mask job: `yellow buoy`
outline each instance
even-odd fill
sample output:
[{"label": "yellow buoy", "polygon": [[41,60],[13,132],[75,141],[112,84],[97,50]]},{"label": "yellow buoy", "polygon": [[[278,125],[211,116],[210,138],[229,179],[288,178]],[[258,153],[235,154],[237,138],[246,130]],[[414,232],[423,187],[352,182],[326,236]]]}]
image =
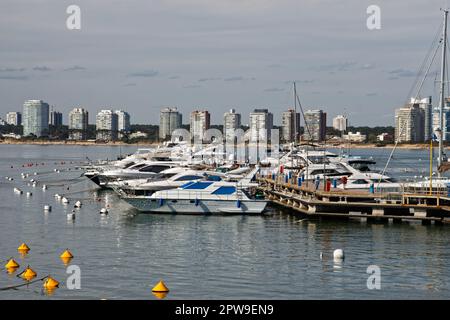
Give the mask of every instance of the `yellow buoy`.
[{"label": "yellow buoy", "polygon": [[60,258],[66,267],[68,264],[69,264],[72,259],[73,258]]},{"label": "yellow buoy", "polygon": [[167,292],[152,292],[153,295],[158,299],[163,299],[167,296]]},{"label": "yellow buoy", "polygon": [[166,293],[170,291],[162,280],[156,284],[152,290],[152,292],[161,293]]},{"label": "yellow buoy", "polygon": [[8,274],[12,274],[16,272],[18,268],[19,267],[14,267],[10,268],[7,268],[6,270]]},{"label": "yellow buoy", "polygon": [[27,267],[23,273],[20,276],[24,279],[28,281],[29,281],[37,276],[37,273],[28,266]]},{"label": "yellow buoy", "polygon": [[58,288],[54,287],[48,287],[44,288],[45,293],[49,296],[53,295],[54,291]]},{"label": "yellow buoy", "polygon": [[6,270],[7,269],[17,268],[21,266],[12,258],[10,258],[5,266]]},{"label": "yellow buoy", "polygon": [[24,253],[28,253],[29,250],[30,252],[30,248],[26,245],[28,244],[23,243],[18,247],[18,251]]},{"label": "yellow buoy", "polygon": [[59,282],[51,277],[52,276],[48,276],[44,282],[43,285],[44,288],[49,289],[53,289],[59,287]]},{"label": "yellow buoy", "polygon": [[60,258],[63,259],[63,258],[68,259],[66,258],[70,259],[74,257],[73,256],[71,252],[67,249],[61,254]]}]

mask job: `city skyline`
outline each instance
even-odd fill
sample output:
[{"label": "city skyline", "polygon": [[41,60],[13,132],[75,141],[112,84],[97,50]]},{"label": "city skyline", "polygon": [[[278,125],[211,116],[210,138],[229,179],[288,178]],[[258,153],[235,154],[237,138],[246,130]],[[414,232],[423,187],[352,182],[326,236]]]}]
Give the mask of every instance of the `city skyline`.
[{"label": "city skyline", "polygon": [[[67,2],[49,5],[44,2],[29,3],[26,7],[13,1],[5,1],[0,4],[0,24],[6,32],[0,34],[0,39],[8,49],[0,53],[0,94],[5,97],[0,108],[1,114],[19,109],[23,101],[37,97],[49,102],[65,114],[78,105],[90,110],[92,115],[109,105],[126,109],[144,123],[157,124],[158,120],[153,115],[166,105],[176,105],[186,120],[193,109],[208,109],[212,115],[211,123],[220,123],[221,110],[236,108],[245,120],[254,108],[269,108],[274,114],[274,123],[281,123],[281,112],[293,106],[292,83],[295,79],[304,109],[325,109],[331,118],[341,113],[352,119],[351,125],[394,125],[393,111],[402,105],[435,31],[439,26],[441,1],[434,0],[424,3],[413,1],[408,6],[408,14],[404,14],[404,4],[379,1],[382,14],[381,30],[368,30],[366,25],[368,1],[348,0],[344,10],[338,1],[258,1],[231,1],[223,2],[196,0],[187,5],[178,0],[169,1],[135,2],[125,5],[118,2],[97,2],[78,1],[82,14],[82,29],[75,31],[67,30],[65,23]],[[433,88],[424,88],[422,97],[434,93]]]}]

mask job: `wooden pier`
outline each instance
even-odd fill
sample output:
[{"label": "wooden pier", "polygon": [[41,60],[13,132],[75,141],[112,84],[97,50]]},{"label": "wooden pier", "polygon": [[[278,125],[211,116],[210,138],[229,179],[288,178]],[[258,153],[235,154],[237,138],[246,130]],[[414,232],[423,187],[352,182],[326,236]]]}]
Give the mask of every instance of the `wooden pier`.
[{"label": "wooden pier", "polygon": [[450,223],[450,198],[445,194],[403,193],[369,192],[339,189],[331,187],[327,192],[322,184],[317,188],[313,182],[304,182],[299,186],[295,177],[290,179],[280,176],[271,177],[259,176],[257,178],[259,191],[264,193],[266,199],[277,205],[293,210],[297,213],[312,217],[357,218],[370,220],[400,222],[410,220],[420,221],[424,224],[435,224]]}]

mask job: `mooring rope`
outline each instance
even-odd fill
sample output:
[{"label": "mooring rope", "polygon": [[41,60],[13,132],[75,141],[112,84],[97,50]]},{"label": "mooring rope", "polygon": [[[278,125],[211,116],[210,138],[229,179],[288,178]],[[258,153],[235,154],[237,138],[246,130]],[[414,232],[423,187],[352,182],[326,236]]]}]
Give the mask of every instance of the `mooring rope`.
[{"label": "mooring rope", "polygon": [[[0,288],[0,291],[10,290],[11,289],[15,289],[24,286],[28,286],[26,285],[32,284],[39,281],[42,281],[49,277],[50,276],[45,276],[45,277],[31,281],[27,282],[17,285],[6,287]],[[19,277],[19,275],[16,276]]]}]

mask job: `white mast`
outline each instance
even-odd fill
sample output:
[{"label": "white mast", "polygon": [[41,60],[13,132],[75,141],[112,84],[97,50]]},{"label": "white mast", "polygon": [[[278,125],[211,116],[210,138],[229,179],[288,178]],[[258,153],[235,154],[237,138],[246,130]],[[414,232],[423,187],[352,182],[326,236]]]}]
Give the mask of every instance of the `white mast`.
[{"label": "white mast", "polygon": [[442,165],[444,153],[443,148],[443,136],[444,132],[443,123],[443,114],[445,102],[445,96],[444,92],[445,86],[445,79],[446,57],[447,33],[447,22],[448,10],[443,10],[444,12],[443,36],[442,41],[442,55],[441,72],[440,95],[439,121],[439,127],[440,131],[439,138],[439,146],[438,165],[438,169]]}]

